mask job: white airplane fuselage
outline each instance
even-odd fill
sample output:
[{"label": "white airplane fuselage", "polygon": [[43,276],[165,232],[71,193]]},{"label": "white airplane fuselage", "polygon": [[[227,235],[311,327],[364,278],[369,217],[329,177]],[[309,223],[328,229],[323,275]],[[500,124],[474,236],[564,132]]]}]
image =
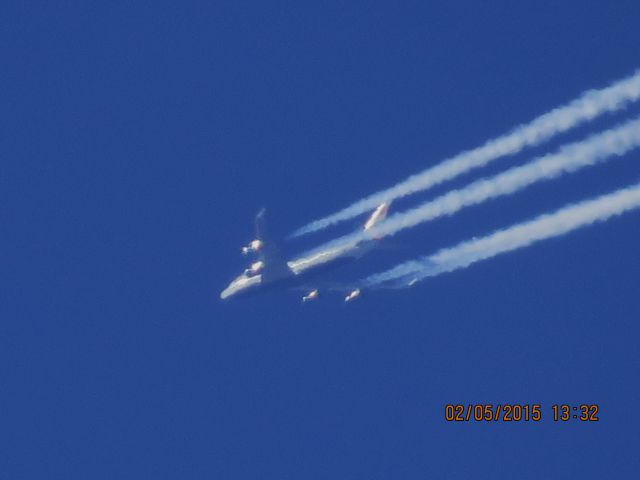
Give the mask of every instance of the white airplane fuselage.
[{"label": "white airplane fuselage", "polygon": [[[266,238],[264,209],[256,216],[256,226],[258,238],[242,249],[242,254],[256,253],[261,255],[261,259],[253,263],[240,275],[233,280],[219,295],[222,300],[243,296],[268,290],[274,287],[287,288],[309,286],[313,277],[329,268],[358,259],[376,246],[380,238],[372,234],[365,240],[327,248],[320,251],[315,251],[299,258],[288,261],[281,260],[277,247]],[[368,231],[378,223],[385,219],[390,205],[387,201],[377,207],[363,226],[363,230]]]},{"label": "white airplane fuselage", "polygon": [[259,273],[253,275],[243,274],[235,278],[220,294],[220,298],[224,300],[269,290],[273,287],[288,288],[305,285],[318,275],[326,271],[357,259],[375,247],[375,240],[362,242],[358,245],[332,249],[296,259],[286,262],[287,270],[277,275],[266,275]]}]

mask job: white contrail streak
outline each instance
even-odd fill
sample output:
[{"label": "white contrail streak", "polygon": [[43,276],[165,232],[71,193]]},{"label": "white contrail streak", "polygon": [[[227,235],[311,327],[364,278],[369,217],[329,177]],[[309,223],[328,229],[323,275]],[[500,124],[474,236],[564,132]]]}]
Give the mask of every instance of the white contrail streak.
[{"label": "white contrail streak", "polygon": [[326,228],[332,225],[352,218],[371,210],[384,201],[389,201],[431,188],[435,185],[451,179],[470,170],[484,166],[501,157],[518,153],[525,147],[538,145],[554,136],[595,118],[607,112],[612,112],[623,108],[640,98],[640,70],[634,74],[603,89],[587,91],[578,98],[539,117],[527,124],[518,126],[509,133],[489,141],[482,146],[459,154],[406,179],[390,188],[371,195],[338,212],[312,222],[296,230],[290,237],[296,237]]},{"label": "white contrail streak", "polygon": [[551,214],[546,214],[529,221],[498,231],[484,237],[464,242],[451,248],[445,248],[430,256],[403,263],[385,272],[369,276],[361,282],[361,286],[370,287],[380,286],[386,283],[396,281],[404,281],[404,286],[409,286],[427,277],[432,277],[443,273],[465,268],[476,262],[494,257],[500,254],[529,246],[536,242],[565,234],[582,227],[606,220],[612,217],[640,207],[640,183],[607,195],[568,206]]},{"label": "white contrail streak", "polygon": [[640,119],[635,119],[604,132],[592,135],[585,140],[563,146],[556,153],[545,155],[522,166],[512,168],[492,177],[478,180],[459,190],[454,190],[405,212],[395,214],[367,231],[358,231],[327,243],[315,249],[309,255],[338,248],[354,247],[360,242],[375,237],[379,238],[396,234],[400,231],[446,215],[451,215],[465,207],[479,204],[490,199],[514,193],[540,181],[554,179],[565,173],[574,172],[578,170],[604,161],[613,156],[620,156],[640,146]]}]

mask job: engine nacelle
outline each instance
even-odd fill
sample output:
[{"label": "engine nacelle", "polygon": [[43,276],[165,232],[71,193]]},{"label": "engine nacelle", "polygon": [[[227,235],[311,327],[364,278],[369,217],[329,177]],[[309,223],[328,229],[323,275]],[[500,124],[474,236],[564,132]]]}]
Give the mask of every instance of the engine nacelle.
[{"label": "engine nacelle", "polygon": [[313,290],[306,295],[302,297],[302,302],[305,303],[308,301],[316,300],[317,299],[319,295],[319,291],[316,289],[314,290]]},{"label": "engine nacelle", "polygon": [[249,253],[256,252],[260,251],[263,245],[262,241],[258,239],[252,241],[246,246],[242,247],[242,251],[241,249],[243,255],[248,255]]},{"label": "engine nacelle", "polygon": [[264,266],[264,262],[260,261],[253,263],[249,268],[245,269],[244,274],[247,276],[252,276],[257,274],[262,270]]},{"label": "engine nacelle", "polygon": [[354,300],[359,297],[360,293],[361,293],[360,289],[356,289],[352,291],[345,297],[344,301],[347,302],[349,302]]}]

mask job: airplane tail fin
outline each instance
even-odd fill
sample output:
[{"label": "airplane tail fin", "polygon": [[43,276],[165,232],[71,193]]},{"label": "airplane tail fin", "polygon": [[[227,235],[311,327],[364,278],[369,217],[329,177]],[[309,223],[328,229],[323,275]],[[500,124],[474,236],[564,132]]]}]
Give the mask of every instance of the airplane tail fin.
[{"label": "airplane tail fin", "polygon": [[[363,227],[365,231],[369,230],[379,223],[385,219],[388,213],[391,203],[390,201],[385,201],[378,206],[373,212],[365,223]],[[374,238],[379,239],[382,237],[375,237]]]}]

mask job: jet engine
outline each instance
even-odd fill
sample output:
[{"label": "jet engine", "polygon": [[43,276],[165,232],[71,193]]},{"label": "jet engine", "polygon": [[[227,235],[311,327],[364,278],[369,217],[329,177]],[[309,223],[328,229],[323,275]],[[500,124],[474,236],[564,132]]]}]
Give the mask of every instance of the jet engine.
[{"label": "jet engine", "polygon": [[345,297],[344,301],[347,302],[349,302],[354,300],[359,297],[360,293],[361,293],[360,289],[356,289],[352,291]]},{"label": "jet engine", "polygon": [[245,269],[244,274],[247,276],[252,276],[257,274],[262,270],[264,266],[264,262],[260,261],[251,264],[249,268]]},{"label": "jet engine", "polygon": [[242,251],[241,249],[243,255],[248,255],[249,253],[256,252],[260,251],[263,245],[262,241],[258,239],[252,241],[246,246],[242,247]]},{"label": "jet engine", "polygon": [[306,295],[302,297],[302,302],[305,303],[308,301],[316,300],[317,299],[319,295],[319,291],[316,289],[314,290],[313,290]]}]

